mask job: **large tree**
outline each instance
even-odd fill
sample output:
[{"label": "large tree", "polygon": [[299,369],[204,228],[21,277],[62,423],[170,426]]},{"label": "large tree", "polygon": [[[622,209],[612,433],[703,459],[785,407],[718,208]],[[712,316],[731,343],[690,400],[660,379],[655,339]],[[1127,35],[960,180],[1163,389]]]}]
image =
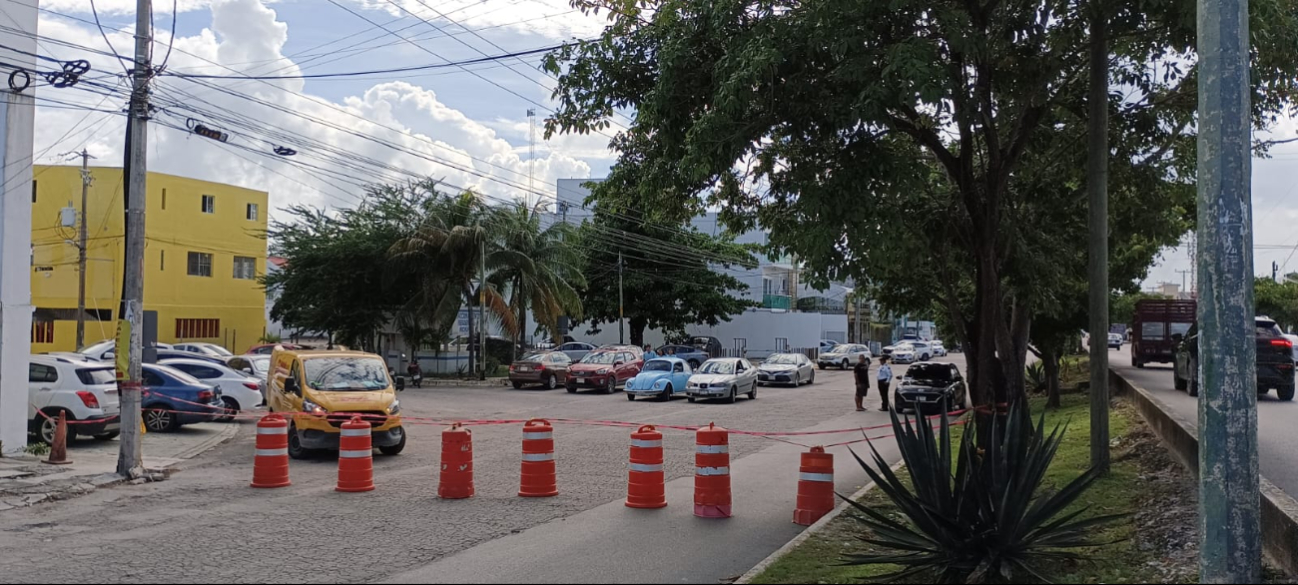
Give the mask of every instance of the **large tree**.
[{"label": "large tree", "polygon": [[[729,236],[711,236],[690,228],[652,222],[621,214],[608,213],[597,210],[594,218],[582,224],[580,242],[586,258],[587,286],[581,297],[586,320],[594,330],[604,323],[617,324],[624,308],[629,343],[642,345],[646,328],[662,330],[672,338],[684,336],[689,326],[697,324],[715,325],[756,304],[739,296],[749,287],[734,276],[734,269],[754,269],[757,262],[747,246],[735,243]],[[619,289],[619,258],[622,263]]]},{"label": "large tree", "polygon": [[[772,247],[798,253],[814,281],[855,278],[877,283],[883,296],[926,307],[940,301],[968,353],[974,403],[1002,402],[1023,392],[1023,371],[1032,314],[1050,300],[1041,294],[1057,251],[1083,247],[1083,240],[1055,240],[1044,217],[1079,190],[1038,189],[1055,176],[1052,165],[1074,163],[1068,153],[1085,150],[1082,135],[1059,128],[1084,126],[1089,19],[1076,2],[1063,0],[853,1],[573,0],[584,11],[610,11],[610,22],[600,39],[568,45],[552,56],[549,69],[559,75],[559,110],[547,123],[547,132],[586,132],[610,127],[614,111],[635,107],[635,120],[611,142],[621,154],[608,179],[593,191],[600,203],[651,210],[668,221],[681,221],[708,206],[719,206],[732,228],[769,227]],[[1111,132],[1137,135],[1120,154],[1159,182],[1193,177],[1194,43],[1194,5],[1177,0],[1155,0],[1113,4],[1109,29],[1115,90]],[[1294,92],[1294,0],[1254,1],[1256,51],[1255,108],[1259,121],[1289,104]]]}]

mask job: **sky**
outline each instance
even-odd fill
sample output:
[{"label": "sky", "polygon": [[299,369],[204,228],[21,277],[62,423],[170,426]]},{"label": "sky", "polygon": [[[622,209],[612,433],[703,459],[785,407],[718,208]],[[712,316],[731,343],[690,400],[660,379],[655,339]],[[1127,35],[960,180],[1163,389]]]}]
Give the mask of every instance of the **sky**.
[{"label": "sky", "polygon": [[[433,175],[450,186],[472,188],[502,202],[531,190],[533,197],[554,197],[556,178],[603,177],[615,158],[604,135],[542,137],[541,122],[551,110],[554,79],[536,69],[540,54],[494,63],[346,79],[194,80],[164,76],[157,81],[156,100],[162,107],[151,126],[149,169],[269,191],[274,210],[296,203],[324,206],[354,205],[362,184]],[[604,17],[583,15],[560,0],[176,0],[174,49],[167,53],[172,40],[172,2],[155,0],[155,64],[165,59],[167,72],[220,75],[293,75],[409,67],[539,49],[599,33]],[[84,83],[80,88],[39,88],[35,147],[39,164],[64,163],[65,153],[86,148],[104,166],[120,166],[124,120],[119,116],[63,108],[51,100],[119,111],[126,101],[120,95],[102,96]],[[1272,261],[1283,266],[1282,272],[1298,271],[1298,144],[1276,146],[1269,157],[1252,161],[1256,273],[1270,275]],[[99,82],[114,85],[123,69],[113,57],[59,44],[58,40],[107,53],[109,47],[94,25],[89,0],[41,0],[40,53],[62,59],[88,59]],[[94,0],[111,45],[121,56],[132,54],[135,0]],[[1143,285],[1188,281],[1189,257],[1183,248],[1166,250]],[[230,141],[223,145],[181,130],[197,122],[228,132]],[[186,107],[237,117],[254,126],[255,132],[186,111]],[[1262,137],[1280,139],[1298,137],[1298,124],[1287,118]],[[271,150],[289,140],[309,140],[293,157],[277,157]],[[535,159],[529,164],[529,108],[536,110]]]}]

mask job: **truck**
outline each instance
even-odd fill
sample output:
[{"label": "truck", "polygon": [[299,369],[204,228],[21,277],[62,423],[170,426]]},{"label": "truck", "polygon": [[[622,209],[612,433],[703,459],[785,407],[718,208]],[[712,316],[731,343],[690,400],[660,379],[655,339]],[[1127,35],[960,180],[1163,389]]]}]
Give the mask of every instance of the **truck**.
[{"label": "truck", "polygon": [[1174,363],[1176,344],[1172,336],[1184,337],[1196,320],[1197,304],[1196,300],[1159,299],[1147,299],[1136,302],[1131,331],[1131,360],[1134,367],[1142,368],[1149,363]]}]

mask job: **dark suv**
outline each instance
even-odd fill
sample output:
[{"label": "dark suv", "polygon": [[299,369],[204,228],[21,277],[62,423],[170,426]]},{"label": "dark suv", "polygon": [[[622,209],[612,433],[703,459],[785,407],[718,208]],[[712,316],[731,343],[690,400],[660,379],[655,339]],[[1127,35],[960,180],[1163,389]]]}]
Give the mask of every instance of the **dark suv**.
[{"label": "dark suv", "polygon": [[[1267,317],[1260,316],[1256,318],[1257,346],[1257,387],[1259,396],[1264,395],[1274,388],[1280,400],[1291,401],[1295,394],[1295,364],[1293,358],[1293,343],[1287,339],[1275,321]],[[1184,338],[1178,335],[1173,337],[1177,344],[1174,351],[1174,385],[1177,390],[1188,390],[1190,396],[1197,396],[1199,392],[1198,381],[1199,332],[1196,324],[1189,329]]]}]

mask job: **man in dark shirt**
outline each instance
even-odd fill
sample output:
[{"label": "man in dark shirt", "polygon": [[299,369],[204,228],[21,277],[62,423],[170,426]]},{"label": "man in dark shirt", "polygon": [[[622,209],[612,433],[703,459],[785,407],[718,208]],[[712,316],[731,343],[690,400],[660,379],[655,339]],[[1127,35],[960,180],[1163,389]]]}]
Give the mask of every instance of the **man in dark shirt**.
[{"label": "man in dark shirt", "polygon": [[856,389],[855,400],[857,412],[866,411],[862,403],[867,396],[870,385],[869,370],[869,364],[865,356],[861,355],[858,360],[858,362],[854,367],[854,374]]}]

